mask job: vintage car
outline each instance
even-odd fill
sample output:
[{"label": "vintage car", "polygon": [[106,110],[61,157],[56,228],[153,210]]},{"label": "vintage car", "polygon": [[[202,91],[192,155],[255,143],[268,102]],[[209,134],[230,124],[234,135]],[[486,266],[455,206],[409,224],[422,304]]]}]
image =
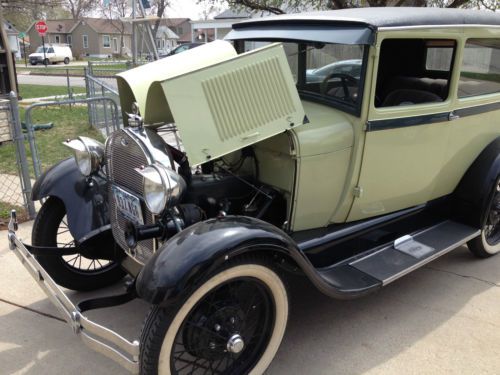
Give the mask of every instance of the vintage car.
[{"label": "vintage car", "polygon": [[[47,170],[34,185],[33,200],[45,199],[34,224],[31,246],[17,239],[15,212],[9,230],[10,245],[84,342],[140,374],[262,374],[271,362],[285,333],[289,309],[286,282],[288,272],[305,275],[320,291],[333,298],[348,299],[367,295],[465,243],[476,257],[487,258],[500,251],[500,14],[466,10],[378,8],[307,13],[249,20],[235,25],[224,41],[216,41],[117,75],[125,127],[110,135],[105,145],[83,136],[66,143],[76,154]],[[86,310],[122,304],[137,297],[151,304],[139,341],[130,341],[85,316]],[[86,300],[75,305],[61,289],[92,290],[118,282],[127,274],[125,294]],[[361,60],[361,69],[354,75],[334,70],[320,80],[308,78],[306,72],[336,63]]]}]

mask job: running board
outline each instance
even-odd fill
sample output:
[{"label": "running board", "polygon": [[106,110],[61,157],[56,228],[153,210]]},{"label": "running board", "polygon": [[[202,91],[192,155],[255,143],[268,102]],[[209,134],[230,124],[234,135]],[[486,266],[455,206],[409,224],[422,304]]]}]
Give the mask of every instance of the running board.
[{"label": "running board", "polygon": [[359,296],[380,288],[415,270],[480,235],[479,229],[448,220],[419,232],[399,238],[392,243],[360,254],[329,267],[318,269],[320,276],[330,285],[343,293]]}]

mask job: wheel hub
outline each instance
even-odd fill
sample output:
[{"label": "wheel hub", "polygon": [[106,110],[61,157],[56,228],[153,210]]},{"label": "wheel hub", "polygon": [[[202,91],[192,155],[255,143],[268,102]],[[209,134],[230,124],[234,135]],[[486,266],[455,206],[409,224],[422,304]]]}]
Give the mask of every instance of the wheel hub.
[{"label": "wheel hub", "polygon": [[238,306],[226,305],[215,306],[215,311],[201,311],[196,314],[195,324],[188,326],[184,334],[184,344],[186,348],[192,355],[210,360],[216,360],[221,358],[228,352],[235,354],[239,353],[243,350],[245,345],[242,337],[239,333],[241,330],[241,324],[244,322],[245,314]]},{"label": "wheel hub", "polygon": [[239,334],[233,334],[228,341],[226,346],[228,351],[235,354],[239,353],[244,349],[245,343],[244,345],[244,341],[242,338]]}]

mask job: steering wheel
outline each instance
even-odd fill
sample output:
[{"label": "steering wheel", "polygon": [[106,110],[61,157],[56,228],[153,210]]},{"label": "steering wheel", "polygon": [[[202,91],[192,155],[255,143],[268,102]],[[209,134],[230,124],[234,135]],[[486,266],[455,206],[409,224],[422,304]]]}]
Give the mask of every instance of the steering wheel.
[{"label": "steering wheel", "polygon": [[358,87],[359,80],[347,74],[343,73],[331,73],[324,78],[320,85],[320,93],[323,95],[327,95],[328,83],[332,78],[340,78],[344,95],[343,99],[346,101],[354,101],[350,93],[348,83],[352,84],[352,86]]}]

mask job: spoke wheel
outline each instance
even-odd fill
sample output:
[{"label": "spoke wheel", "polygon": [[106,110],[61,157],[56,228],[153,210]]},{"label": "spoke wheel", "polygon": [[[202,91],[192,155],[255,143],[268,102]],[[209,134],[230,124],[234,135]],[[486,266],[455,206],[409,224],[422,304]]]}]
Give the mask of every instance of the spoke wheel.
[{"label": "spoke wheel", "polygon": [[[36,256],[37,260],[58,284],[72,290],[88,291],[104,287],[112,284],[120,280],[125,274],[117,262],[100,259],[89,259],[78,253],[77,254],[58,256]],[[45,201],[36,217],[33,227],[32,240],[33,245],[38,246],[65,248],[76,246],[78,247],[68,228],[65,205],[59,199],[52,197]]]},{"label": "spoke wheel", "polygon": [[277,351],[285,330],[288,313],[288,297],[282,279],[267,265],[247,263],[243,265],[233,266],[215,275],[194,292],[179,309],[154,308],[148,317],[142,335],[141,356],[142,374],[178,375],[191,374],[196,375],[207,374],[261,374],[267,367]]},{"label": "spoke wheel", "polygon": [[469,242],[468,247],[473,253],[479,257],[485,258],[496,254],[500,252],[500,178],[498,178],[492,194],[491,201],[485,213],[485,222],[479,237]]}]

